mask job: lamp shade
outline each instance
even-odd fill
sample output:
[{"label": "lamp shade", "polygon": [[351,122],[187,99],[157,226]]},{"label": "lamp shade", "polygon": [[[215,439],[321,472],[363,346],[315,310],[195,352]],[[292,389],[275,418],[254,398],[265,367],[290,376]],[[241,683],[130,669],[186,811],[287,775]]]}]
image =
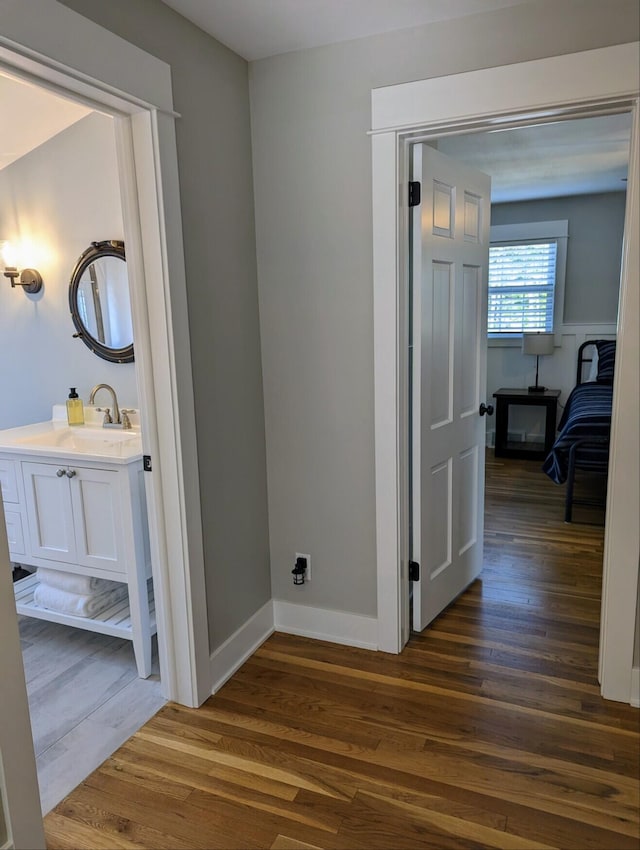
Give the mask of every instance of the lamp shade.
[{"label": "lamp shade", "polygon": [[554,333],[549,333],[540,332],[538,333],[523,333],[522,340],[522,353],[529,355],[549,355],[553,353],[554,349]]}]

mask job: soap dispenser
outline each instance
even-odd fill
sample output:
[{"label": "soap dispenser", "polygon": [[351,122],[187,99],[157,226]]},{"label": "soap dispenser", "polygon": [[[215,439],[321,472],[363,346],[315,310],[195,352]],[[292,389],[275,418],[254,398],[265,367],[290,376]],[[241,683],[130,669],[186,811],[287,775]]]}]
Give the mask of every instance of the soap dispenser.
[{"label": "soap dispenser", "polygon": [[68,424],[71,425],[80,425],[84,424],[84,409],[82,399],[79,398],[75,388],[70,388],[70,392],[66,403]]}]

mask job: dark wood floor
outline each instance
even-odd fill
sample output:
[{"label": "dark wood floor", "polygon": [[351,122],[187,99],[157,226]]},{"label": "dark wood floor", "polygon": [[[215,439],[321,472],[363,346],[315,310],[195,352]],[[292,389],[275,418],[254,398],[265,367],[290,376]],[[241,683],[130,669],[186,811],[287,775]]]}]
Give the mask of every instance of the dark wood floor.
[{"label": "dark wood floor", "polygon": [[[562,523],[562,489],[552,484],[532,461],[488,461],[485,567],[481,578],[422,634],[413,637],[400,657],[276,634],[198,711],[169,704],[45,818],[49,848],[346,848],[406,850],[413,848],[607,848],[639,848],[638,808],[639,739],[638,710],[601,700],[596,677],[603,533],[598,524]],[[593,511],[578,517],[595,523],[603,518]]]}]

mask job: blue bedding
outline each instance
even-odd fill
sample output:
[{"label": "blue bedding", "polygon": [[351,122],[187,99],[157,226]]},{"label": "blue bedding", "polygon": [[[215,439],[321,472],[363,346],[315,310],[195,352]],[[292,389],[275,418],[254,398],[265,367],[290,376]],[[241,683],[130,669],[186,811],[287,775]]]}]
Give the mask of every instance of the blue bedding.
[{"label": "blue bedding", "polygon": [[558,436],[542,467],[544,472],[556,483],[561,484],[566,481],[569,465],[569,452],[573,444],[579,440],[585,440],[580,445],[577,460],[580,467],[601,468],[607,464],[611,419],[613,386],[596,382],[577,385],[572,391],[568,399],[558,427]]}]

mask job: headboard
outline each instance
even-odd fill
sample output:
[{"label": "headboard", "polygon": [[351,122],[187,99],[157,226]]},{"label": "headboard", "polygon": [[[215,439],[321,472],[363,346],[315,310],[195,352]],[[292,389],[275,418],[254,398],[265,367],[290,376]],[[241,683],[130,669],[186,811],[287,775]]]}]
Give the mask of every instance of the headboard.
[{"label": "headboard", "polygon": [[[615,352],[616,340],[588,340],[581,344],[578,350],[576,384],[579,385],[588,381],[592,364],[599,362],[599,353],[601,346],[610,352],[613,346],[613,358],[615,358]],[[613,360],[611,354],[609,354],[607,360],[612,369]],[[591,380],[600,380],[600,378],[593,377]]]}]

